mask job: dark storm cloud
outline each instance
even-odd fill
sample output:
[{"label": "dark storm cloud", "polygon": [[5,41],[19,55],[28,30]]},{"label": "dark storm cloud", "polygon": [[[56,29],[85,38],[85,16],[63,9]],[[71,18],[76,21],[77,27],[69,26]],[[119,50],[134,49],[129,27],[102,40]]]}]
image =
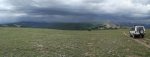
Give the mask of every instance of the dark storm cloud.
[{"label": "dark storm cloud", "polygon": [[13,22],[20,21],[36,21],[51,22],[55,21],[70,22],[82,22],[99,21],[107,20],[118,21],[125,21],[129,20],[134,21],[139,21],[143,20],[144,21],[148,21],[150,16],[150,5],[149,0],[1,0],[0,3],[0,13],[4,13],[5,14],[0,14],[0,18],[1,18],[0,22],[4,22],[2,21],[4,20],[9,22],[9,20],[16,20]]}]

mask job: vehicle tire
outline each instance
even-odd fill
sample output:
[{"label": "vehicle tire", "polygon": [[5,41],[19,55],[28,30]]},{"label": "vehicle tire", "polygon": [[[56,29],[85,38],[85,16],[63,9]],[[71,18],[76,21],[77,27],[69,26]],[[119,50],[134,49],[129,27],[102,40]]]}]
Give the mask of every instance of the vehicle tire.
[{"label": "vehicle tire", "polygon": [[144,38],[144,35],[141,35],[142,38]]},{"label": "vehicle tire", "polygon": [[131,35],[130,33],[130,37],[134,37]]},{"label": "vehicle tire", "polygon": [[136,36],[134,35],[131,37],[136,38]]}]

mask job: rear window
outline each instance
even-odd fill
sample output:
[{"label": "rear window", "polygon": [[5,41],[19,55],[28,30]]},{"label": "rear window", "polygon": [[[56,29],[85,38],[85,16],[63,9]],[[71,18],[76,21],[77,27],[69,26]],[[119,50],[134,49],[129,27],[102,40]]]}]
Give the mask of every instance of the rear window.
[{"label": "rear window", "polygon": [[144,28],[142,27],[137,27],[138,32],[140,30],[144,30]]}]

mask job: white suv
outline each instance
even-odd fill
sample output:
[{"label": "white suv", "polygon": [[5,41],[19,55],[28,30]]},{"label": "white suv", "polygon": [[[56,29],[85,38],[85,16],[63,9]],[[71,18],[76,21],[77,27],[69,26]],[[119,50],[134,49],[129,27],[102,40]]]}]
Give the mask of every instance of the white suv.
[{"label": "white suv", "polygon": [[135,26],[131,28],[129,32],[130,36],[134,38],[138,36],[139,37],[145,38],[144,37],[145,33],[145,27],[143,26]]}]

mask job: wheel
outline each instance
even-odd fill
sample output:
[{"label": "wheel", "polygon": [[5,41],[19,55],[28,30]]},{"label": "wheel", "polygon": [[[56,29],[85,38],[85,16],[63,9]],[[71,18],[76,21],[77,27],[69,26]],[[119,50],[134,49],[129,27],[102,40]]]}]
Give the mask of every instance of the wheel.
[{"label": "wheel", "polygon": [[134,38],[136,38],[136,35],[131,36]]},{"label": "wheel", "polygon": [[129,36],[132,37],[132,35]]},{"label": "wheel", "polygon": [[131,33],[130,36],[131,37],[132,37]]},{"label": "wheel", "polygon": [[144,35],[141,35],[142,38],[144,38]]}]

